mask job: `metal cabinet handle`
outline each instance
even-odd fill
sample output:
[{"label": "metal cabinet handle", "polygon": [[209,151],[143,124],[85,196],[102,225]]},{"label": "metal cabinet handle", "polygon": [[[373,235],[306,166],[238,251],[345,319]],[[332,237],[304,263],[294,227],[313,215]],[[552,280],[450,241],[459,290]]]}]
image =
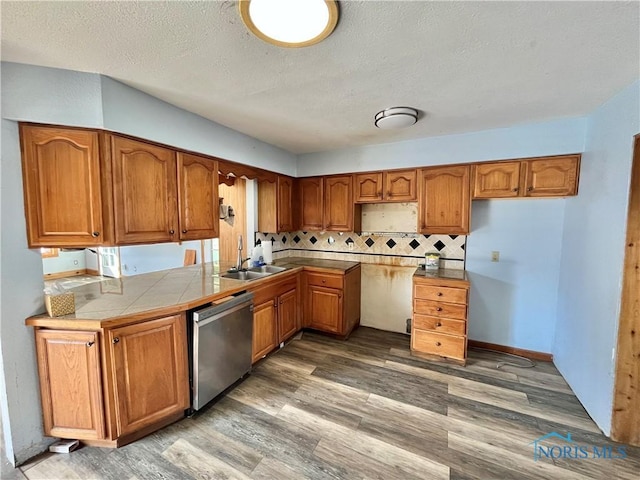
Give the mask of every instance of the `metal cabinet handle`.
[{"label": "metal cabinet handle", "polygon": [[529,186],[527,189],[528,191],[532,191],[533,190],[533,186]]},{"label": "metal cabinet handle", "polygon": [[95,342],[94,341],[90,341],[86,343],[86,346],[89,347],[93,346]]},{"label": "metal cabinet handle", "polygon": [[437,346],[441,346],[441,342],[436,342],[435,345]]},{"label": "metal cabinet handle", "polygon": [[169,233],[172,235],[176,232],[172,229],[168,231],[170,232]]},{"label": "metal cabinet handle", "polygon": [[437,306],[436,311],[441,312],[442,311],[442,307],[438,307]]},{"label": "metal cabinet handle", "polygon": [[442,325],[439,321],[436,325],[436,327],[441,327]]},{"label": "metal cabinet handle", "polygon": [[119,341],[120,341],[118,337],[114,337],[116,338],[113,338],[112,343],[115,344],[119,343]]},{"label": "metal cabinet handle", "polygon": [[93,237],[97,237],[101,234],[98,232],[93,232],[92,235]]},{"label": "metal cabinet handle", "polygon": [[437,296],[443,296],[443,293],[441,292],[437,292]]},{"label": "metal cabinet handle", "polygon": [[186,234],[187,232],[186,228],[185,230],[184,228],[182,231],[183,234]]},{"label": "metal cabinet handle", "polygon": [[519,188],[517,187],[516,187],[511,190],[514,192],[518,192]]}]

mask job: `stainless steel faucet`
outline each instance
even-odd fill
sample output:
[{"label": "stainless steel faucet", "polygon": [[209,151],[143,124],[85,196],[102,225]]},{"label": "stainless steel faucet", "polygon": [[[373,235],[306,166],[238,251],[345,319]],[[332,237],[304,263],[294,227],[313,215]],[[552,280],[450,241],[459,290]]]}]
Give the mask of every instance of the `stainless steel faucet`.
[{"label": "stainless steel faucet", "polygon": [[243,247],[243,240],[242,235],[238,235],[238,253],[237,257],[236,270],[240,271],[241,270],[243,269],[243,263],[251,259],[249,258],[243,259],[242,255]]}]

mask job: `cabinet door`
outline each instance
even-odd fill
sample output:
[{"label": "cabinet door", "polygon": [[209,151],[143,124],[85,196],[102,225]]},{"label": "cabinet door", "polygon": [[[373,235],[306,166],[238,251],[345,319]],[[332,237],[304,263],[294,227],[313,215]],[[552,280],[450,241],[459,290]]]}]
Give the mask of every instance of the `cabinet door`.
[{"label": "cabinet door", "polygon": [[352,188],[352,178],[350,174],[343,176],[338,176],[326,177],[324,180],[324,212],[325,230],[330,231],[341,231],[346,232],[353,231],[354,210]]},{"label": "cabinet door", "polygon": [[219,216],[218,205],[218,166],[216,161],[184,153],[178,153],[178,189],[179,221],[180,229],[179,236],[180,240],[194,240],[218,237]]},{"label": "cabinet door", "polygon": [[293,335],[298,329],[298,305],[297,290],[293,289],[281,295],[278,299],[278,343],[283,342]]},{"label": "cabinet door", "polygon": [[441,167],[423,168],[420,173],[418,229],[420,233],[439,234],[469,234],[470,193],[470,167],[466,166]]},{"label": "cabinet door", "polygon": [[417,197],[417,170],[413,169],[414,170],[393,171],[385,172],[384,179],[384,196],[386,201],[392,201],[403,202],[416,201]]},{"label": "cabinet door", "polygon": [[522,162],[516,161],[512,162],[486,163],[473,165],[473,198],[507,198],[518,197],[520,194],[520,183]]},{"label": "cabinet door", "polygon": [[85,130],[78,130],[20,125],[21,136],[25,208],[27,223],[27,234],[29,247],[57,247],[98,245],[104,242],[100,180],[99,145],[97,133]]},{"label": "cabinet door", "polygon": [[361,203],[372,202],[379,202],[383,200],[383,172],[375,172],[371,173],[354,174],[354,191],[355,202]]},{"label": "cabinet door", "polygon": [[292,209],[293,193],[293,178],[282,176],[278,176],[278,182],[277,180],[278,189],[277,212],[278,224],[278,228],[277,232],[289,232],[294,230]]},{"label": "cabinet door", "polygon": [[307,291],[307,314],[309,318],[309,326],[312,328],[333,333],[340,333],[342,330],[343,303],[341,290],[317,286],[313,285],[309,285]]},{"label": "cabinet door", "polygon": [[311,177],[299,179],[298,184],[300,211],[300,229],[303,231],[320,231],[324,229],[323,218],[323,177]]},{"label": "cabinet door", "polygon": [[129,434],[180,413],[189,407],[189,386],[187,356],[186,321],[184,315],[173,316],[118,328],[107,331],[107,341],[110,348],[110,352],[116,410],[117,437]]},{"label": "cabinet door", "polygon": [[258,231],[267,233],[277,233],[278,231],[277,205],[278,201],[277,182],[265,180],[258,181]]},{"label": "cabinet door", "polygon": [[176,171],[175,153],[171,150],[112,135],[112,153],[114,184],[114,210],[116,243],[121,244],[168,242],[179,240],[178,229]]},{"label": "cabinet door", "polygon": [[73,439],[103,439],[105,435],[105,426],[101,378],[99,343],[97,332],[39,330],[35,332],[45,435]]},{"label": "cabinet door", "polygon": [[575,195],[577,191],[579,164],[580,156],[569,156],[567,157],[559,157],[551,159],[542,159],[526,161],[526,178],[525,182],[526,188],[525,195],[532,197],[549,197]]},{"label": "cabinet door", "polygon": [[277,298],[262,303],[254,307],[253,316],[253,330],[252,353],[252,362],[254,363],[276,348],[277,342],[276,305]]}]

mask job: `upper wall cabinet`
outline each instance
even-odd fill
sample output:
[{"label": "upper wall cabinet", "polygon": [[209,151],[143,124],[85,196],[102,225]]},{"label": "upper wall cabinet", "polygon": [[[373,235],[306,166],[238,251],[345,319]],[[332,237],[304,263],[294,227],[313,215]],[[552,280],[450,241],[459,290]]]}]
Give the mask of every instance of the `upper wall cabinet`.
[{"label": "upper wall cabinet", "polygon": [[276,233],[293,231],[294,227],[292,207],[293,195],[293,178],[280,175],[278,175],[276,181],[262,180],[258,182],[258,231],[263,232]]},{"label": "upper wall cabinet", "polygon": [[20,129],[23,167],[23,181],[28,243],[29,247],[68,247],[101,245],[110,239],[104,228],[102,208],[101,175],[98,132],[85,130],[21,125]]},{"label": "upper wall cabinet", "polygon": [[568,196],[577,194],[580,155],[563,156],[539,158],[514,161],[480,163],[473,165],[473,199],[494,198],[539,197],[557,197]]},{"label": "upper wall cabinet", "polygon": [[418,232],[428,234],[469,234],[470,196],[470,166],[465,164],[460,166],[451,166],[424,168],[419,171],[419,197]]},{"label": "upper wall cabinet", "polygon": [[416,193],[417,179],[417,170],[399,170],[379,172],[354,174],[355,203],[403,202],[416,201],[417,197]]},{"label": "upper wall cabinet", "polygon": [[297,195],[298,217],[298,227],[303,231],[322,231],[324,227],[323,215],[324,211],[323,204],[323,177],[309,177],[297,179],[297,187],[296,191]]},{"label": "upper wall cabinet", "polygon": [[177,196],[176,181],[177,177],[175,152],[174,151],[112,134],[111,139],[115,232],[116,244],[150,243],[178,241],[179,237],[178,231]]},{"label": "upper wall cabinet", "polygon": [[355,215],[355,207],[353,197],[353,184],[351,175],[337,175],[333,176],[324,177],[324,230],[329,231],[338,231],[347,232],[360,230],[360,215]]},{"label": "upper wall cabinet", "polygon": [[179,222],[180,226],[179,240],[194,240],[219,237],[218,188],[218,162],[194,155],[179,152],[177,158]]}]

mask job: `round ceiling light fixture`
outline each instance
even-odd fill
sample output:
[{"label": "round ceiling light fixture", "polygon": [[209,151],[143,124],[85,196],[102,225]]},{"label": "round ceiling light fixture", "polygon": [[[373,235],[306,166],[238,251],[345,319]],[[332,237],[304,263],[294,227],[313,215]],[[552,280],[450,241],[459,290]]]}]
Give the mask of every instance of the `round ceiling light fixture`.
[{"label": "round ceiling light fixture", "polygon": [[333,32],[338,20],[338,7],[335,0],[239,0],[240,17],[251,32],[264,41],[282,47],[303,47],[315,44],[326,38]]},{"label": "round ceiling light fixture", "polygon": [[416,109],[409,107],[391,107],[393,108],[388,108],[379,112],[375,116],[375,126],[381,129],[396,129],[408,127],[414,125],[418,119],[418,112]]}]

